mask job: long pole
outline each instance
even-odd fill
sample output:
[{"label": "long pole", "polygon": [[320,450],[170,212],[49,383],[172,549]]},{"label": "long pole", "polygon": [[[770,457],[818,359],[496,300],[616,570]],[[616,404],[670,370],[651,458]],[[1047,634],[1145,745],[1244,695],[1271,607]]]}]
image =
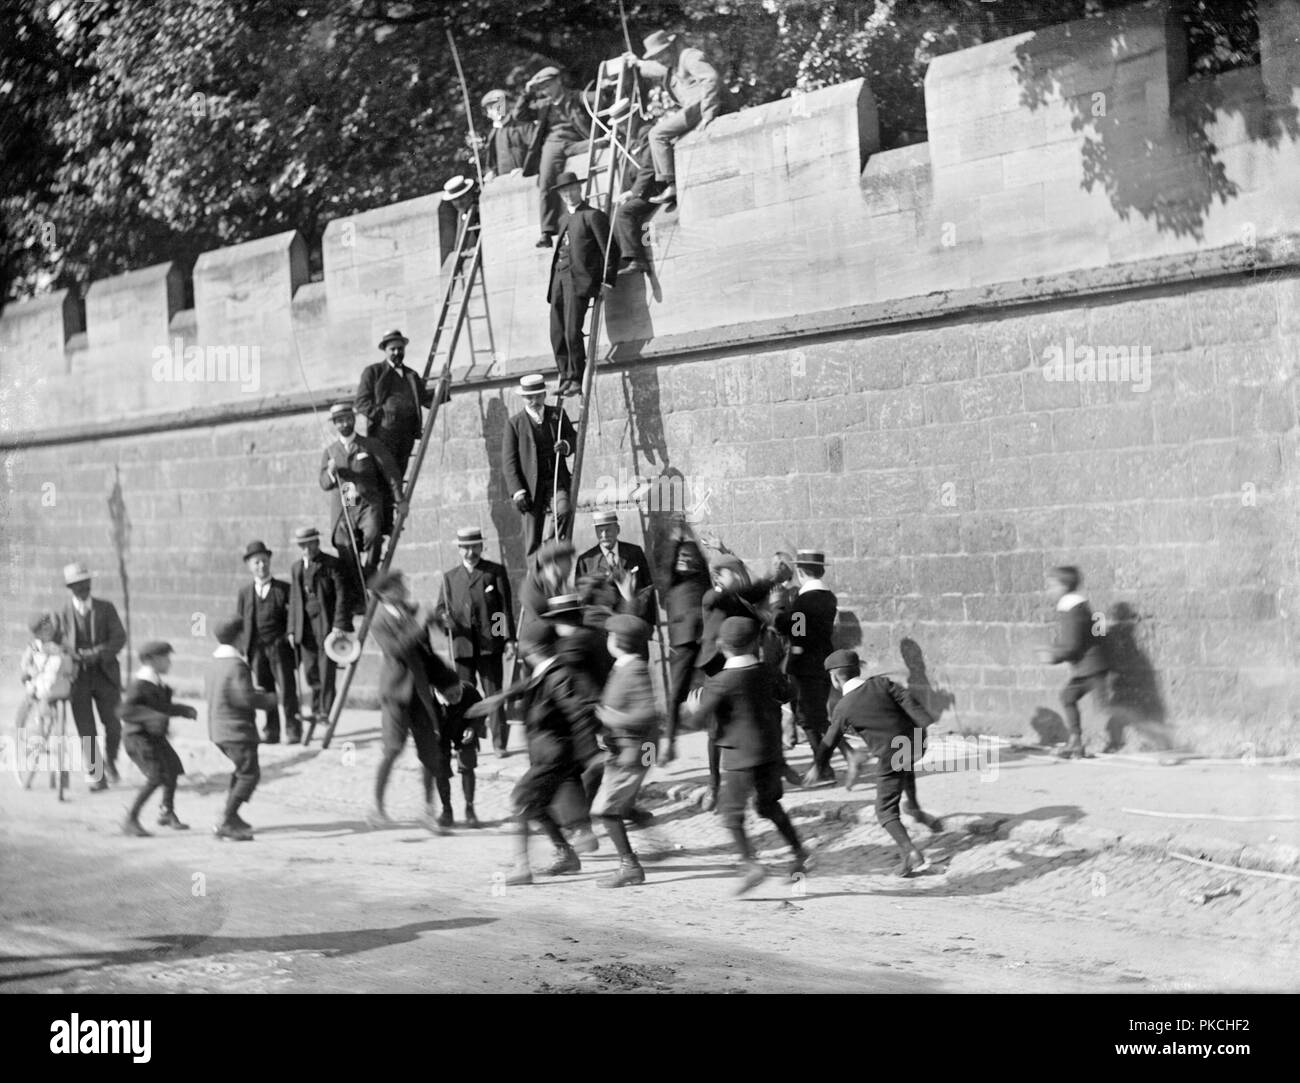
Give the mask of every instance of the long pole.
[{"label": "long pole", "polygon": [[632,42],[630,37],[627,18],[623,2],[623,0],[619,0],[619,9],[623,35],[628,53],[634,53]]},{"label": "long pole", "polygon": [[483,183],[483,175],[479,153],[477,136],[473,119],[473,109],[463,69],[451,29],[447,27],[446,32],[451,52],[456,69],[465,104],[465,111],[471,139],[471,143],[478,182],[481,189]]}]

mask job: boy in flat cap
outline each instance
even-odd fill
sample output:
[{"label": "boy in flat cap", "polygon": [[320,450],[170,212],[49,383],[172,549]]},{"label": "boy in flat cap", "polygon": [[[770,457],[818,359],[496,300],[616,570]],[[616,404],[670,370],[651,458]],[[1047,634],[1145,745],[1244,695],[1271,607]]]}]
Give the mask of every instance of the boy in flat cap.
[{"label": "boy in flat cap", "polygon": [[[863,679],[858,654],[847,649],[833,652],[824,663],[834,685],[843,694],[832,714],[830,727],[817,751],[807,779],[811,780],[825,767],[842,733],[852,729],[867,743],[866,754],[878,757],[876,803],[876,819],[897,845],[901,862],[896,872],[905,878],[928,867],[925,858],[912,842],[899,816],[900,802],[906,799],[904,810],[935,832],[942,827],[939,820],[921,811],[916,793],[915,766],[924,753],[923,734],[934,721],[904,687],[882,674]],[[858,770],[856,752],[850,763],[845,786],[851,787]]]},{"label": "boy in flat cap", "polygon": [[624,821],[636,811],[635,800],[655,755],[659,731],[659,718],[646,654],[651,627],[644,621],[629,614],[616,614],[606,621],[607,648],[615,661],[596,714],[605,728],[606,759],[598,792],[591,806],[591,815],[602,822],[620,857],[619,871],[597,882],[602,888],[617,888],[645,883],[644,871],[628,839]]},{"label": "boy in flat cap", "polygon": [[139,651],[141,665],[128,685],[121,704],[120,717],[123,727],[123,742],[128,755],[145,776],[145,782],[139,790],[122,826],[123,833],[129,836],[150,837],[139,821],[139,815],[148,799],[161,786],[163,793],[158,826],[187,831],[188,826],[176,816],[174,800],[178,779],[184,772],[180,758],[167,740],[169,721],[173,716],[195,720],[198,712],[191,706],[173,703],[171,690],[161,679],[170,671],[173,647],[167,642],[149,641]]},{"label": "boy in flat cap", "polygon": [[780,704],[784,697],[778,685],[779,675],[757,658],[759,622],[747,617],[729,617],[723,622],[716,638],[725,658],[722,669],[705,683],[697,713],[701,719],[712,719],[716,728],[716,743],[721,751],[722,785],[717,805],[742,859],[742,879],[738,894],[751,890],[767,876],[767,871],[757,860],[744,826],[745,812],[750,797],[756,797],[758,814],[770,820],[794,853],[789,876],[804,872],[808,857],[780,801],[785,768],[782,751]]},{"label": "boy in flat cap", "polygon": [[221,840],[252,841],[252,828],[238,814],[240,807],[251,798],[260,778],[256,710],[275,711],[279,702],[273,692],[261,692],[254,687],[252,673],[238,645],[245,625],[241,617],[232,617],[219,623],[214,631],[218,644],[205,679],[210,737],[234,766],[223,813],[213,832]]},{"label": "boy in flat cap", "polygon": [[483,699],[471,681],[463,679],[440,688],[435,686],[434,693],[438,709],[439,761],[436,785],[442,809],[437,821],[440,827],[452,827],[455,823],[451,796],[452,758],[454,753],[462,783],[462,792],[466,806],[465,823],[470,829],[482,826],[475,813],[476,771],[480,742],[486,735],[486,723],[483,717],[468,718],[465,713]]},{"label": "boy in flat cap", "polygon": [[[121,694],[121,677],[118,655],[126,644],[126,633],[113,603],[91,595],[91,575],[84,564],[72,563],[64,567],[64,580],[72,598],[63,613],[62,624],[65,645],[78,664],[70,698],[70,706],[79,736],[90,748],[89,772],[96,780],[90,788],[94,792],[106,790],[110,781],[118,781],[117,760],[121,737],[121,727],[117,715]],[[103,755],[99,752],[95,724],[96,711],[105,734]]]},{"label": "boy in flat cap", "polygon": [[1095,702],[1105,703],[1109,665],[1106,655],[1104,634],[1099,634],[1090,604],[1079,591],[1083,575],[1075,566],[1059,566],[1051,569],[1046,577],[1049,596],[1054,603],[1057,615],[1057,628],[1053,643],[1037,652],[1038,661],[1050,664],[1068,663],[1069,678],[1061,694],[1062,709],[1068,732],[1068,744],[1057,754],[1064,759],[1085,757],[1080,713],[1078,706],[1081,699],[1092,692]]},{"label": "boy in flat cap", "polygon": [[[262,541],[252,541],[246,548],[243,559],[252,575],[252,581],[244,585],[238,593],[236,612],[243,622],[241,646],[258,686],[270,690],[278,690],[278,701],[284,704],[285,737],[291,745],[302,740],[301,720],[296,688],[296,659],[289,639],[291,596],[289,584],[272,576],[270,570],[272,553]],[[280,710],[276,707],[267,711],[262,740],[270,744],[279,743],[281,736]]]}]

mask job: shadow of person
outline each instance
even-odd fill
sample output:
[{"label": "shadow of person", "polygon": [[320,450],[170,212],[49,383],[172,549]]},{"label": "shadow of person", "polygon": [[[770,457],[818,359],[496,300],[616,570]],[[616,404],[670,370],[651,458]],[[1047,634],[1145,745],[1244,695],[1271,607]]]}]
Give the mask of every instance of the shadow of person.
[{"label": "shadow of person", "polygon": [[1105,640],[1108,663],[1110,667],[1109,692],[1109,717],[1106,723],[1107,750],[1114,751],[1125,745],[1132,730],[1142,743],[1161,750],[1173,747],[1174,741],[1167,719],[1166,710],[1157,673],[1139,643],[1139,628],[1141,616],[1131,603],[1120,601],[1111,606]]},{"label": "shadow of person", "polygon": [[656,299],[661,299],[653,275],[633,273],[619,276],[616,288],[605,308],[605,324],[611,346],[610,355],[614,361],[625,361],[640,357],[646,345],[654,339],[655,335],[649,300],[652,291],[656,291]]},{"label": "shadow of person", "polygon": [[1055,711],[1045,707],[1037,707],[1030,721],[1030,725],[1038,736],[1039,743],[1043,745],[1052,745],[1065,742],[1068,738],[1069,732],[1061,715]]},{"label": "shadow of person", "polygon": [[850,610],[841,609],[837,614],[832,634],[832,643],[835,650],[856,649],[863,643],[863,634],[860,621],[856,614]]},{"label": "shadow of person", "polygon": [[924,656],[920,645],[911,637],[904,637],[900,642],[900,654],[907,668],[908,677],[907,690],[937,723],[944,711],[955,705],[955,696],[949,691],[934,687],[927,672]]}]

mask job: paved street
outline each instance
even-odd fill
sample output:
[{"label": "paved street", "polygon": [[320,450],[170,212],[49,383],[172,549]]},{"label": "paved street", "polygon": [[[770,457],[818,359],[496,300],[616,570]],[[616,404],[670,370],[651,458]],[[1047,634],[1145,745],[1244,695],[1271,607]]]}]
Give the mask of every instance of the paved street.
[{"label": "paved street", "polygon": [[[733,898],[734,858],[718,819],[683,801],[651,801],[658,822],[633,836],[647,861],[648,884],[611,893],[594,885],[616,863],[607,839],[579,873],[520,889],[503,887],[512,850],[499,823],[436,838],[414,822],[420,806],[413,751],[391,780],[389,812],[404,823],[378,832],[363,824],[376,752],[372,714],[350,711],[351,725],[331,749],[264,748],[264,783],[246,814],[258,831],[252,844],[219,844],[210,834],[226,781],[224,758],[197,738],[179,741],[188,768],[177,809],[194,830],[141,840],[116,833],[134,770],[110,793],[90,795],[79,778],[62,806],[40,778],[28,793],[8,774],[1,785],[0,987],[12,991],[710,991],[1067,991],[1296,990],[1300,885],[1129,854],[952,830],[923,838],[934,869],[911,881],[892,877],[893,849],[875,823],[858,824],[837,810],[871,808],[871,786],[795,791],[786,799],[798,830],[814,843],[815,865],[806,879],[792,885],[776,874],[747,898]],[[1013,791],[1041,792],[1040,819],[1080,819],[1084,813],[1054,804],[1050,787],[1068,777],[1056,763],[1005,771],[999,785],[951,774],[924,778],[921,798],[952,821],[1014,801]],[[479,816],[495,822],[505,815],[509,778],[480,781]],[[690,736],[682,763],[655,775],[663,784],[699,778],[700,735]],[[774,872],[786,862],[775,833],[758,822],[759,841]],[[517,773],[524,757],[485,761],[488,775]],[[1191,897],[1226,883],[1234,893],[1202,903]],[[1141,777],[1116,768],[1117,783],[1132,793]]]}]

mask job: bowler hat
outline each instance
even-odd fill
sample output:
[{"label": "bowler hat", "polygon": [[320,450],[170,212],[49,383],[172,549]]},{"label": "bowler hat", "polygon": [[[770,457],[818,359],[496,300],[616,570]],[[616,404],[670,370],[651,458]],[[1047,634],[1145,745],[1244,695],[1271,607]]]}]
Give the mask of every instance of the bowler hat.
[{"label": "bowler hat", "polygon": [[76,562],[65,565],[63,572],[66,587],[91,580],[91,574],[86,565],[80,562]]},{"label": "bowler hat", "polygon": [[405,581],[405,577],[401,571],[394,569],[387,570],[376,570],[370,577],[367,583],[368,589],[377,594],[383,594],[399,583]]},{"label": "bowler hat", "polygon": [[677,34],[669,34],[662,30],[656,30],[643,39],[643,55],[645,59],[650,59],[668,49],[677,39]]},{"label": "bowler hat", "polygon": [[355,416],[355,411],[352,403],[348,402],[341,402],[330,406],[329,415],[332,422],[341,416]]},{"label": "bowler hat", "polygon": [[528,374],[519,379],[519,393],[526,396],[538,394],[545,395],[547,391],[545,377],[540,374]]},{"label": "bowler hat", "polygon": [[723,645],[735,649],[743,648],[753,643],[759,631],[759,625],[755,620],[745,617],[728,617],[722,624],[718,634],[718,642]]},{"label": "bowler hat", "polygon": [[231,616],[220,621],[215,625],[214,634],[218,642],[224,645],[234,644],[242,636],[243,626],[243,619],[237,616]]},{"label": "bowler hat", "polygon": [[461,547],[475,545],[479,545],[483,543],[482,529],[475,527],[458,528],[457,535],[457,545]]},{"label": "bowler hat", "polygon": [[475,186],[475,182],[470,178],[463,175],[457,175],[448,180],[444,186],[443,193],[444,199],[449,201],[461,198],[471,193]]},{"label": "bowler hat", "polygon": [[349,665],[355,662],[360,656],[362,649],[360,639],[349,632],[339,629],[334,629],[326,638],[323,649],[327,657],[337,665]]},{"label": "bowler hat", "polygon": [[565,594],[549,598],[546,611],[540,615],[547,620],[558,619],[562,617],[581,617],[583,609],[582,598],[577,594]]},{"label": "bowler hat", "polygon": [[404,347],[409,343],[409,339],[403,335],[400,331],[395,329],[387,333],[379,342],[378,347],[381,350],[385,350],[390,342],[397,342]]},{"label": "bowler hat", "polygon": [[860,660],[858,655],[855,651],[844,649],[833,651],[825,660],[824,667],[827,672],[843,668],[860,668]]},{"label": "bowler hat", "polygon": [[249,543],[243,556],[242,560],[246,561],[257,555],[264,555],[269,559],[272,555],[272,551],[268,549],[262,541],[258,540]]},{"label": "bowler hat", "polygon": [[171,644],[164,641],[155,640],[146,642],[139,650],[138,654],[141,660],[174,653],[174,649]]},{"label": "bowler hat", "polygon": [[295,530],[294,535],[294,541],[300,546],[312,541],[319,541],[320,537],[319,531],[314,527],[300,527]]},{"label": "bowler hat", "polygon": [[572,185],[581,185],[582,181],[575,174],[570,171],[564,171],[559,174],[554,184],[550,186],[549,191],[556,191],[564,187]]}]

